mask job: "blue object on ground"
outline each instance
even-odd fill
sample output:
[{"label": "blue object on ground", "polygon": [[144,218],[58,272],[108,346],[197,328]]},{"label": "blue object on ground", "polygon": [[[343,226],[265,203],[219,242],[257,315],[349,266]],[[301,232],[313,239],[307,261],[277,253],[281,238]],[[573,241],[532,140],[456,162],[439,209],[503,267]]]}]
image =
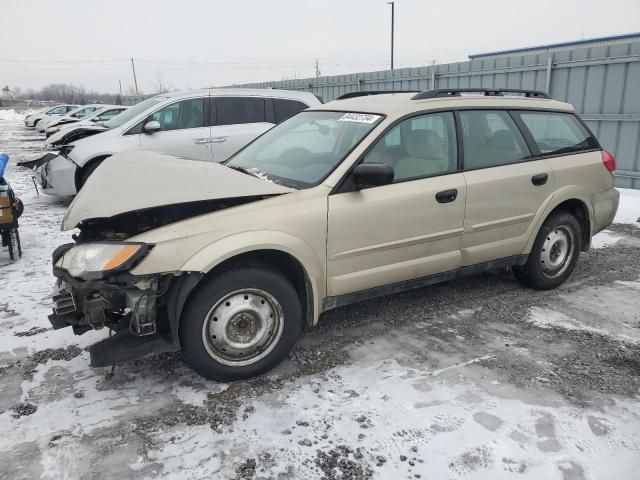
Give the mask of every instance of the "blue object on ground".
[{"label": "blue object on ground", "polygon": [[4,172],[9,159],[9,158],[8,154],[4,153],[0,153],[0,179],[4,178]]}]

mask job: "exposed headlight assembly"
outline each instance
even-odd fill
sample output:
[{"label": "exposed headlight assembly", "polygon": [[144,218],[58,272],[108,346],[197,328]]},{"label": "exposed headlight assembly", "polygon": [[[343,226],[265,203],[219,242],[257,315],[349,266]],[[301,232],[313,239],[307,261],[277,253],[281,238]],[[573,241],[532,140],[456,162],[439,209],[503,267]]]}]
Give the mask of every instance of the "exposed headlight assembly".
[{"label": "exposed headlight assembly", "polygon": [[106,273],[128,270],[148,253],[150,246],[142,243],[112,242],[104,243],[90,243],[78,245],[68,250],[57,262],[55,266],[65,270],[74,277],[79,277],[89,279],[102,277]]}]

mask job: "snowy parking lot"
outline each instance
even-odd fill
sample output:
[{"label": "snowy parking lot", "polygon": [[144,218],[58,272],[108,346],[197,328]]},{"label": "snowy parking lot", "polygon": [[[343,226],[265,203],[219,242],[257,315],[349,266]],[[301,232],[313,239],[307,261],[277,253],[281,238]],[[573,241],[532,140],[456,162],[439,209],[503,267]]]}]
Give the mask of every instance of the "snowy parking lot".
[{"label": "snowy parking lot", "polygon": [[[6,176],[26,206],[20,229],[24,258],[11,264],[6,248],[0,251],[0,478],[5,479],[355,479],[368,478],[585,480],[638,478],[640,464],[640,252],[640,191],[624,190],[616,223],[594,238],[594,248],[582,254],[573,276],[558,290],[543,292],[523,289],[508,272],[496,272],[345,307],[324,314],[317,329],[308,332],[287,361],[268,376],[227,385],[205,380],[190,370],[178,354],[166,354],[116,366],[115,370],[90,368],[86,347],[109,334],[104,330],[74,337],[70,329],[55,331],[49,327],[52,249],[71,238],[58,228],[69,200],[36,194],[29,171],[10,165]],[[12,163],[37,156],[43,139],[23,126],[21,114],[0,110],[0,150],[9,153]]]}]

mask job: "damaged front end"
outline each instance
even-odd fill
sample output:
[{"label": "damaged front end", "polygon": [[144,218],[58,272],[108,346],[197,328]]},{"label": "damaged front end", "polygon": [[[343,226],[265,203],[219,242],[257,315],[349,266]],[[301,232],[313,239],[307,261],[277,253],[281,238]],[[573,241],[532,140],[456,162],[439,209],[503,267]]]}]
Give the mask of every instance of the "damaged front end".
[{"label": "damaged front end", "polygon": [[[53,271],[56,281],[54,296],[54,310],[49,319],[55,329],[71,326],[76,334],[82,334],[91,329],[107,328],[116,334],[90,347],[92,366],[102,366],[137,359],[151,354],[179,349],[179,317],[188,296],[204,274],[200,272],[184,271],[168,258],[150,258],[162,251],[158,242],[166,241],[167,232],[178,233],[181,227],[167,229],[155,236],[149,232],[193,218],[259,201],[290,192],[290,188],[274,184],[220,165],[149,152],[128,152],[112,156],[94,172],[69,206],[62,223],[62,230],[80,229],[74,237],[75,243],[63,245],[53,252]],[[142,262],[155,264],[154,270],[146,269],[144,275],[131,273],[139,271]]]},{"label": "damaged front end", "polygon": [[56,279],[53,296],[54,307],[49,319],[54,329],[71,327],[77,336],[91,330],[107,328],[114,334],[90,347],[91,365],[97,367],[134,360],[152,354],[179,350],[180,346],[178,329],[180,314],[188,295],[204,275],[198,272],[176,272],[137,276],[129,272],[153,250],[153,245],[129,241],[131,237],[156,228],[200,215],[263,199],[269,196],[245,197],[220,199],[161,206],[123,213],[109,218],[89,219],[78,224],[80,233],[74,236],[76,242],[60,246],[53,254],[53,272]]},{"label": "damaged front end", "polygon": [[169,274],[165,275],[133,276],[124,269],[118,269],[98,275],[89,275],[85,280],[72,276],[67,269],[63,268],[64,256],[75,244],[67,244],[58,248],[53,254],[54,272],[56,279],[53,296],[54,307],[49,319],[54,329],[71,327],[76,335],[81,335],[92,329],[99,330],[107,327],[113,334],[89,348],[92,366],[100,367],[137,359],[152,354],[179,350],[179,341],[177,327],[180,311],[188,293],[201,278],[199,273],[185,273],[178,276]]}]

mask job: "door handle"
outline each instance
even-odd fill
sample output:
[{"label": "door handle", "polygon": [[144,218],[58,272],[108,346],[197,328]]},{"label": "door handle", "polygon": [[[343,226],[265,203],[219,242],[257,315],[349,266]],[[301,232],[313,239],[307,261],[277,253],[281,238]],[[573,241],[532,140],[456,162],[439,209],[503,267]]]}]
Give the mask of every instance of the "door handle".
[{"label": "door handle", "polygon": [[222,143],[227,141],[228,137],[213,137],[211,140],[212,143]]},{"label": "door handle", "polygon": [[202,144],[206,144],[211,142],[211,139],[208,137],[204,138],[199,138],[193,139],[193,141],[194,143],[199,145]]},{"label": "door handle", "polygon": [[458,190],[456,189],[449,189],[451,190],[447,190],[436,193],[435,197],[438,202],[441,203],[448,203],[452,202],[456,200],[458,194]]},{"label": "door handle", "polygon": [[537,186],[541,186],[547,183],[548,178],[548,174],[547,173],[543,173],[543,174],[534,175],[531,179],[533,185]]}]

